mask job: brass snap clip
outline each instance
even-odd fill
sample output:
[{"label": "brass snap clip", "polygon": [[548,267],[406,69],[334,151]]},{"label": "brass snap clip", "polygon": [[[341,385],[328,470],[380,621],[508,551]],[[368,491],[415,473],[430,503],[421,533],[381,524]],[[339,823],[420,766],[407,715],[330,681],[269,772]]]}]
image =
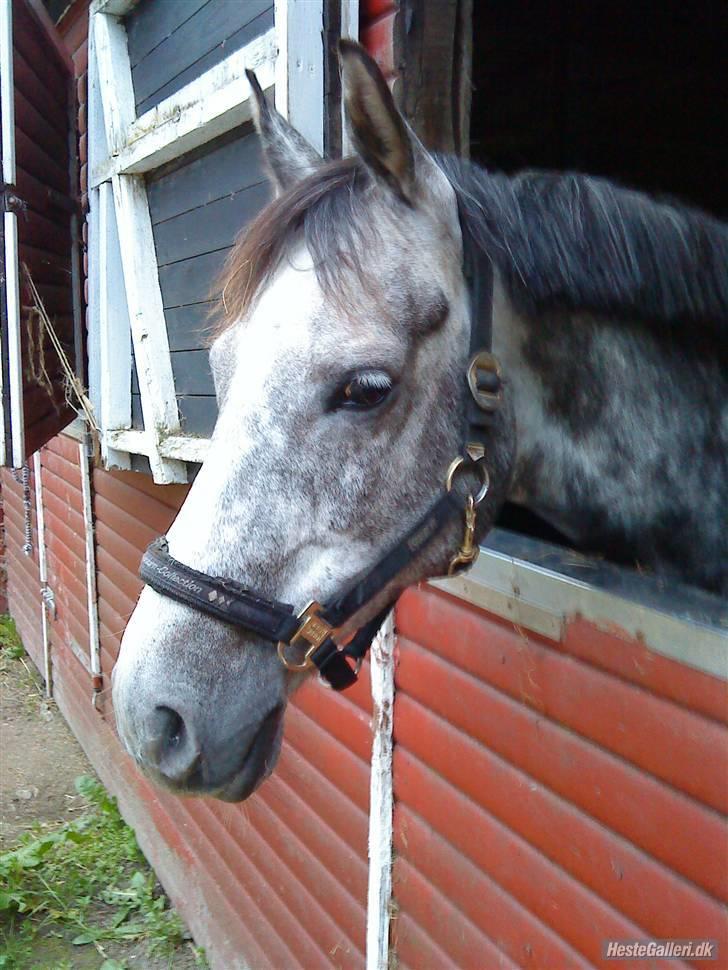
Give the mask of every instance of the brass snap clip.
[{"label": "brass snap clip", "polygon": [[474,469],[480,478],[480,487],[476,495],[468,494],[464,514],[464,529],[460,547],[450,562],[447,576],[451,576],[460,568],[472,565],[479,555],[479,549],[475,537],[477,507],[484,500],[489,488],[489,476],[484,460],[484,451],[474,445],[468,445],[468,457],[459,456],[451,463],[446,476],[445,486],[448,492],[452,490],[455,477],[459,472]]},{"label": "brass snap clip", "polygon": [[[298,629],[291,639],[289,644],[279,641],[277,647],[278,656],[286,668],[292,671],[302,671],[314,667],[312,656],[321,644],[334,633],[334,628],[319,615],[321,604],[316,601],[311,601],[299,615],[298,619],[302,621]],[[295,645],[301,641],[309,644],[302,661],[298,662],[289,659],[286,655],[286,647]]]},{"label": "brass snap clip", "polygon": [[464,532],[460,547],[457,553],[451,560],[448,570],[448,576],[452,576],[460,568],[472,565],[478,557],[479,549],[475,541],[476,508],[473,496],[469,495],[466,503]]}]

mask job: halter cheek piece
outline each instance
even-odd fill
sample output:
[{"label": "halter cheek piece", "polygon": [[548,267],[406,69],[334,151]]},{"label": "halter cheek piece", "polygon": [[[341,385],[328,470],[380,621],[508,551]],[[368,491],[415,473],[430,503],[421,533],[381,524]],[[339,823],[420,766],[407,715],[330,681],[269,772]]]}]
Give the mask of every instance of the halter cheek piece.
[{"label": "halter cheek piece", "polygon": [[[450,562],[449,575],[473,563],[479,554],[475,536],[477,508],[487,493],[490,482],[484,460],[486,450],[480,442],[502,400],[502,384],[499,366],[491,352],[493,265],[473,239],[461,209],[460,222],[463,239],[463,271],[470,294],[471,326],[470,357],[466,376],[469,393],[467,402],[463,454],[453,460],[446,474],[443,493],[407,534],[374,566],[341,595],[323,606],[314,600],[297,615],[291,605],[263,597],[230,579],[209,576],[177,561],[169,553],[165,536],[154,540],[143,555],[139,576],[158,593],[275,643],[282,663],[290,670],[302,671],[315,667],[334,690],[342,690],[355,683],[360,665],[392,603],[356,632],[352,639],[343,646],[336,641],[337,631],[419,555],[449,521],[464,515],[464,531],[460,547]],[[480,484],[477,494],[468,494],[464,506],[453,490],[455,478],[465,471],[477,474]]]}]

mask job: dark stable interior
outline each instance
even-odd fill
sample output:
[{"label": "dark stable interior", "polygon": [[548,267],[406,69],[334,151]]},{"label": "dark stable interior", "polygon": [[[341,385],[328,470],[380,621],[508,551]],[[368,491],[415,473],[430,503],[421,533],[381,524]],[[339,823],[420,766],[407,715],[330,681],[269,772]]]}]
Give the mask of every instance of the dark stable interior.
[{"label": "dark stable interior", "polygon": [[[596,0],[587,4],[553,0],[519,0],[509,3],[475,0],[473,18],[473,95],[471,115],[471,156],[487,168],[513,172],[528,168],[578,171],[607,176],[620,183],[658,195],[672,197],[726,219],[728,211],[728,4],[723,0],[686,3],[682,0]],[[531,513],[507,503],[498,524],[538,538],[570,545],[556,530]]]}]

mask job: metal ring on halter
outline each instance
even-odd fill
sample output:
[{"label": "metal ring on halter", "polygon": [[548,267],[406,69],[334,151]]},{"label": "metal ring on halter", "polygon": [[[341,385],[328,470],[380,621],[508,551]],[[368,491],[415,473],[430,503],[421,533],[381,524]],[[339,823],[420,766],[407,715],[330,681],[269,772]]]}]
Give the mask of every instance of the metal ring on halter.
[{"label": "metal ring on halter", "polygon": [[452,490],[454,479],[458,472],[467,470],[474,469],[480,477],[481,483],[480,489],[474,497],[474,505],[477,507],[484,499],[489,489],[489,474],[484,462],[484,455],[474,459],[463,456],[459,456],[452,461],[447,472],[445,482],[445,487],[448,492]]}]

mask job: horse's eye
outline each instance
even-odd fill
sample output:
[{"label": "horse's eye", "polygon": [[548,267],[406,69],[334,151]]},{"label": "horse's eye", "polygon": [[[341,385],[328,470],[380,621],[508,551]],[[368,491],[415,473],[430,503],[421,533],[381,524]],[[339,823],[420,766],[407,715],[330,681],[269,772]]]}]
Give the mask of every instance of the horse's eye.
[{"label": "horse's eye", "polygon": [[338,395],[338,406],[357,409],[372,409],[383,403],[392,390],[392,382],[390,377],[383,372],[373,371],[371,372],[364,372],[355,376],[344,385]]}]

